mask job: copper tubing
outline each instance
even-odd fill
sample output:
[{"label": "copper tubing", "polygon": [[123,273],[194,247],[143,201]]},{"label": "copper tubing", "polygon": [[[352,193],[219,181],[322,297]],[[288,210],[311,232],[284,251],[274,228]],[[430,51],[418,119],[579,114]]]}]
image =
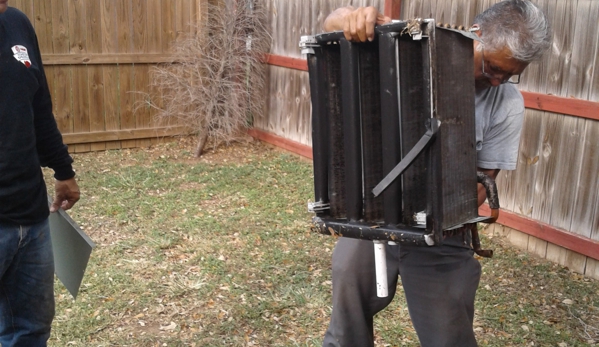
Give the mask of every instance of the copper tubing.
[{"label": "copper tubing", "polygon": [[490,209],[491,209],[491,219],[486,222],[488,223],[494,223],[498,219],[500,206],[499,203],[497,188],[495,180],[490,177],[482,172],[477,171],[477,182],[483,185],[486,191],[486,194]]},{"label": "copper tubing", "polygon": [[[496,222],[499,216],[499,202],[496,183],[491,177],[479,171],[477,174],[477,182],[482,184],[484,186],[491,211],[491,218],[485,222],[490,223]],[[485,250],[481,249],[480,238],[478,232],[477,223],[471,223],[470,227],[472,239],[472,248],[476,254],[482,257],[491,258],[493,255],[493,250]]]},{"label": "copper tubing", "polygon": [[479,236],[478,232],[477,223],[473,223],[469,225],[471,226],[470,227],[472,239],[472,245],[474,252],[478,255],[482,257],[488,258],[492,258],[493,254],[493,250],[485,250],[481,249],[480,239]]}]

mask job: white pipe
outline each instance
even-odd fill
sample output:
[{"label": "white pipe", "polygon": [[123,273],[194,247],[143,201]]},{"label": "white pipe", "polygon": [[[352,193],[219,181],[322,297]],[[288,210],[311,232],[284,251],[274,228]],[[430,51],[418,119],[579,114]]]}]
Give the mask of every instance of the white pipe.
[{"label": "white pipe", "polygon": [[387,297],[388,295],[387,269],[386,262],[386,241],[374,240],[375,265],[376,273],[377,297]]}]

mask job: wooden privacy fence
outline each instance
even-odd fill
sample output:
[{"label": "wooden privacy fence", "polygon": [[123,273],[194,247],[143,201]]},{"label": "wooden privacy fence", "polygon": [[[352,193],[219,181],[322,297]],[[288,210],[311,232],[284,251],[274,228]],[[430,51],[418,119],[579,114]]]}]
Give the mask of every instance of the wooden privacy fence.
[{"label": "wooden privacy fence", "polygon": [[54,113],[65,142],[73,152],[144,146],[149,145],[159,137],[179,134],[183,130],[176,124],[157,124],[153,118],[155,111],[143,104],[149,91],[151,65],[172,61],[174,57],[169,50],[173,42],[187,34],[193,33],[201,16],[202,5],[207,0],[10,0],[9,5],[18,8],[29,17],[36,30],[50,89],[53,97]]},{"label": "wooden privacy fence", "polygon": [[[513,243],[526,250],[569,267],[573,270],[599,279],[599,122],[599,28],[595,25],[599,12],[599,0],[532,0],[544,10],[553,25],[554,37],[553,47],[542,62],[533,64],[524,72],[520,86],[527,109],[524,122],[517,170],[501,172],[498,181],[502,211],[499,221],[502,225],[492,227],[507,235]],[[373,5],[394,18],[435,18],[438,22],[469,26],[476,15],[499,0],[384,0],[378,1],[270,0],[274,41],[272,53],[269,58],[271,77],[269,111],[263,117],[255,119],[253,135],[307,156],[311,156],[310,96],[306,62],[297,48],[300,36],[320,33],[323,20],[335,8],[348,5],[360,6]]]}]

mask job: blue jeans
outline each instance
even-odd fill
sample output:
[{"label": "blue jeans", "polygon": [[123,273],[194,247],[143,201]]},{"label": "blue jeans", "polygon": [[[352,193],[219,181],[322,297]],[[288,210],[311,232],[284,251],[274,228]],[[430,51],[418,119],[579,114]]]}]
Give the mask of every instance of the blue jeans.
[{"label": "blue jeans", "polygon": [[50,335],[51,325],[55,313],[54,292],[54,264],[49,225],[47,218],[44,222],[29,226],[8,225],[0,224],[0,343],[2,347],[30,347],[47,346],[47,341]]}]

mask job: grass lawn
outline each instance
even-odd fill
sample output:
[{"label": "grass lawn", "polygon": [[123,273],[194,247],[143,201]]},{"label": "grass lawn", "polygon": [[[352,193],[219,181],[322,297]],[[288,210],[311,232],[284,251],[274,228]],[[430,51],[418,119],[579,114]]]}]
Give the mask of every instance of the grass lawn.
[{"label": "grass lawn", "polygon": [[[241,143],[207,153],[199,159],[192,158],[194,143],[190,138],[148,148],[73,155],[83,198],[70,213],[96,243],[78,298],[74,301],[60,282],[56,284],[57,311],[49,346],[318,346],[328,323],[331,306],[330,259],[335,239],[310,232],[311,214],[307,212],[307,202],[313,199],[311,162],[255,142]],[[595,346],[599,341],[599,283],[517,250],[499,237],[483,233],[483,246],[495,249],[495,259],[481,259],[483,274],[478,293],[475,329],[480,346]],[[419,346],[399,289],[394,303],[377,316],[375,324],[377,346]]]}]

